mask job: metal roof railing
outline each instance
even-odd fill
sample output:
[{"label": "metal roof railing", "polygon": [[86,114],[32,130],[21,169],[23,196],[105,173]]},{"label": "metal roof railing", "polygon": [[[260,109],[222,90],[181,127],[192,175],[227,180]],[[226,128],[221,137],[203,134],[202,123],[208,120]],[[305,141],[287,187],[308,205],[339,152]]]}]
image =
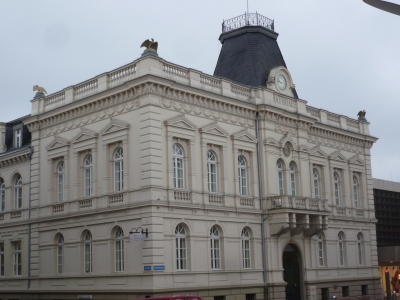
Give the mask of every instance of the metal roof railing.
[{"label": "metal roof railing", "polygon": [[257,13],[246,13],[237,17],[226,20],[223,21],[222,26],[222,31],[223,33],[227,32],[246,26],[261,26],[267,29],[274,31],[274,20],[268,18],[256,12]]}]

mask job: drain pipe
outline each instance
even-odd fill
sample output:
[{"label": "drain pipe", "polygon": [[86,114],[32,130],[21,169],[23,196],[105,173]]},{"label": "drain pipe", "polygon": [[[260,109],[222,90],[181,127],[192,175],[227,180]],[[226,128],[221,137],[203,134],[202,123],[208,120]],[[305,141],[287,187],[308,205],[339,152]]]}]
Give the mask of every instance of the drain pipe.
[{"label": "drain pipe", "polygon": [[34,152],[34,148],[31,144],[29,147],[30,148],[30,152],[29,156],[30,160],[30,169],[29,190],[29,198],[28,203],[29,201],[28,220],[28,270],[28,280],[27,284],[28,296],[28,300],[29,298],[29,292],[31,285],[31,226],[32,228],[31,219],[31,193],[32,173],[32,157]]},{"label": "drain pipe", "polygon": [[264,299],[268,299],[267,279],[266,260],[266,254],[265,231],[265,219],[263,211],[263,203],[262,199],[263,191],[263,182],[261,169],[260,152],[260,145],[259,122],[259,113],[257,110],[256,115],[255,124],[257,143],[257,157],[258,175],[259,197],[261,213],[261,224],[262,246],[262,260],[263,272],[264,294]]}]

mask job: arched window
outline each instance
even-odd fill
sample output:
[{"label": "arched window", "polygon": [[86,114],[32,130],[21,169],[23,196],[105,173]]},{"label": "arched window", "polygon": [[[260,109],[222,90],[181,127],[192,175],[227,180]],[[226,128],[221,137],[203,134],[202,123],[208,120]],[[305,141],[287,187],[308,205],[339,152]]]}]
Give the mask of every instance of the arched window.
[{"label": "arched window", "polygon": [[318,260],[318,264],[320,267],[325,266],[324,251],[324,243],[322,234],[319,234],[317,237],[317,244]]},{"label": "arched window", "polygon": [[358,233],[357,238],[357,245],[358,259],[358,263],[359,265],[363,265],[363,238],[362,233]]},{"label": "arched window", "polygon": [[92,174],[92,155],[87,155],[84,160],[84,195],[85,197],[89,197],[92,196],[92,181],[93,183]]},{"label": "arched window", "polygon": [[172,147],[173,168],[173,177],[174,187],[177,189],[183,189],[184,187],[184,158],[183,151],[180,145],[176,144],[175,143]]},{"label": "arched window", "polygon": [[115,270],[118,272],[123,272],[124,270],[124,239],[123,241],[124,235],[122,228],[118,228],[115,233]]},{"label": "arched window", "polygon": [[187,268],[187,250],[186,235],[186,231],[184,227],[180,224],[176,226],[175,230],[176,250],[176,254],[177,270],[186,270]]},{"label": "arched window", "polygon": [[21,208],[22,206],[22,179],[21,175],[18,174],[15,179],[14,184],[14,208],[17,209]]},{"label": "arched window", "polygon": [[339,180],[339,176],[337,172],[334,172],[334,193],[336,205],[340,205],[341,204],[340,197],[340,191]]},{"label": "arched window", "polygon": [[338,242],[339,260],[339,264],[340,266],[344,266],[345,259],[344,257],[344,253],[343,234],[340,232],[338,235]]},{"label": "arched window", "polygon": [[220,258],[220,234],[218,228],[214,225],[210,230],[210,234],[211,252],[211,268],[214,269],[221,269]]},{"label": "arched window", "polygon": [[319,174],[316,168],[314,168],[313,171],[313,178],[314,194],[315,198],[320,198],[320,189],[319,178]]},{"label": "arched window", "polygon": [[57,274],[59,274],[59,275],[64,273],[64,238],[62,234],[61,233],[58,237],[57,242]]},{"label": "arched window", "polygon": [[1,177],[0,180],[0,211],[4,211],[5,209],[5,184],[3,179]]},{"label": "arched window", "polygon": [[209,150],[208,152],[207,150],[207,166],[208,182],[208,186],[209,192],[217,192],[217,160],[215,155],[214,152]]},{"label": "arched window", "polygon": [[246,167],[247,167],[245,158],[241,155],[239,156],[238,157],[238,167],[239,185],[240,195],[248,195],[247,186],[248,179],[247,178],[247,171]]},{"label": "arched window", "polygon": [[277,167],[278,183],[278,187],[279,195],[283,195],[284,193],[283,175],[283,170],[282,163],[279,159],[277,162]]},{"label": "arched window", "polygon": [[87,231],[84,238],[84,272],[87,273],[91,273],[92,271],[92,235],[90,231]]},{"label": "arched window", "polygon": [[58,196],[58,200],[59,202],[64,201],[64,186],[65,172],[65,168],[64,163],[63,161],[59,163],[57,167],[57,178]]},{"label": "arched window", "polygon": [[291,162],[289,166],[290,174],[291,193],[292,196],[294,196],[296,195],[296,176],[295,172],[296,172],[295,168],[294,163]]},{"label": "arched window", "polygon": [[123,171],[124,173],[123,166],[123,149],[120,147],[115,150],[114,157],[114,190],[118,192],[122,191],[123,189]]},{"label": "arched window", "polygon": [[251,268],[250,251],[250,235],[249,231],[245,228],[243,228],[241,233],[242,241],[242,260],[243,264],[242,264],[245,269]]},{"label": "arched window", "polygon": [[357,208],[359,208],[359,189],[358,180],[356,176],[353,176],[353,190],[354,206]]}]

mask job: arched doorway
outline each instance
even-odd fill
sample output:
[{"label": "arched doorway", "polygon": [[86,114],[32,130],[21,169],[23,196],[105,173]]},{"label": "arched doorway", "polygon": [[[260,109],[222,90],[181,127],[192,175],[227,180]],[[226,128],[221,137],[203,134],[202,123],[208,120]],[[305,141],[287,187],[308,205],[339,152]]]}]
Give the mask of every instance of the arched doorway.
[{"label": "arched doorway", "polygon": [[288,284],[285,289],[286,296],[286,300],[302,300],[302,281],[301,270],[302,268],[300,251],[298,249],[296,245],[292,244],[288,244],[285,248],[283,254],[284,281]]}]

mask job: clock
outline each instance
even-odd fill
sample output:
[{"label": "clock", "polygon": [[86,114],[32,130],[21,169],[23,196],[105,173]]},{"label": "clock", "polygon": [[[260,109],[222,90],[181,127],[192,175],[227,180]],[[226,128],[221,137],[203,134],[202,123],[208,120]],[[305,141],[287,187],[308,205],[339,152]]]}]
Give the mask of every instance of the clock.
[{"label": "clock", "polygon": [[287,85],[287,81],[284,75],[280,74],[279,74],[277,78],[277,84],[280,90],[282,90],[282,91],[286,89]]}]

